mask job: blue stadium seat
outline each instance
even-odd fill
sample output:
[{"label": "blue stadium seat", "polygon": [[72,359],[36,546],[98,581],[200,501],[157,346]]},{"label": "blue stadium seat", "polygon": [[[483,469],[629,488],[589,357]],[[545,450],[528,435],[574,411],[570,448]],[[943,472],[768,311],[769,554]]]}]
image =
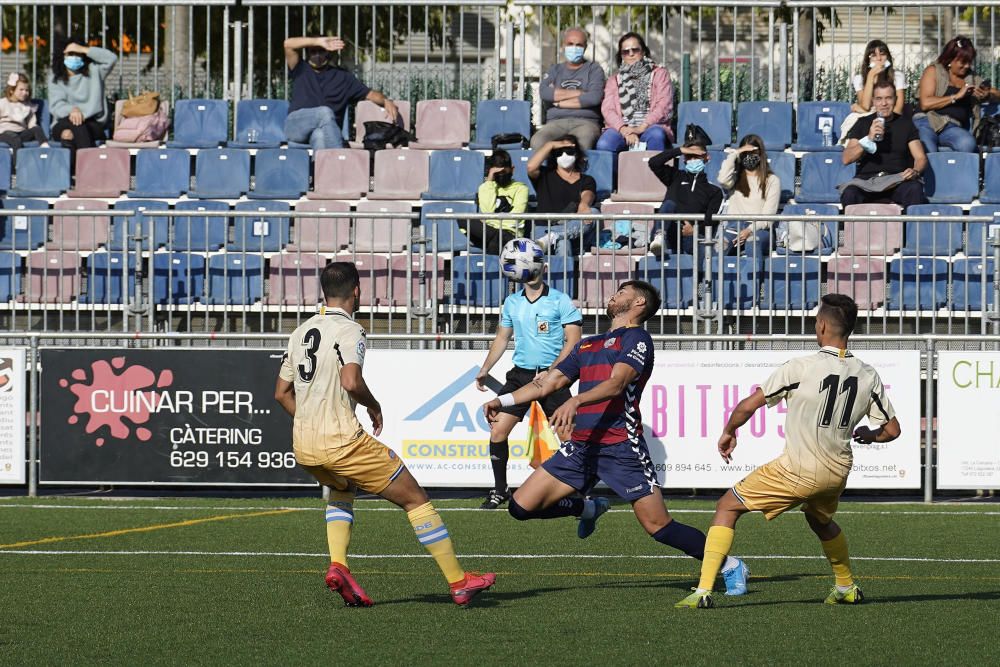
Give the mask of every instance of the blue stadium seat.
[{"label": "blue stadium seat", "polygon": [[206,259],[199,254],[176,253],[157,253],[153,255],[152,299],[154,303],[160,305],[189,304],[204,298]]},{"label": "blue stadium seat", "polygon": [[762,307],[770,309],[812,309],[818,304],[820,295],[820,284],[821,262],[819,258],[814,256],[791,256],[768,257],[763,278],[764,292]]},{"label": "blue stadium seat", "polygon": [[127,295],[132,298],[135,294],[135,254],[118,252],[96,252],[86,258],[87,271],[85,292],[79,296],[79,303],[99,305],[120,305],[126,303],[123,299],[126,292],[123,284],[127,284]]},{"label": "blue stadium seat", "polygon": [[251,305],[261,300],[263,296],[263,258],[258,254],[236,252],[210,256],[208,264],[208,292],[206,303],[210,305]]},{"label": "blue stadium seat", "polygon": [[779,178],[781,185],[781,202],[785,202],[794,197],[795,191],[795,179],[796,163],[795,156],[791,153],[779,152],[769,154],[768,161],[771,169]]},{"label": "blue stadium seat", "polygon": [[234,241],[227,246],[228,251],[262,252],[278,252],[290,242],[290,217],[267,216],[267,212],[289,212],[291,207],[285,201],[262,201],[237,202],[235,210],[241,212],[251,212],[252,215],[236,217],[234,221]]},{"label": "blue stadium seat", "polygon": [[703,128],[708,134],[712,142],[709,148],[720,150],[732,142],[732,105],[728,102],[689,101],[680,103],[678,111],[678,143],[683,143],[686,127],[690,124],[696,124]]},{"label": "blue stadium seat", "polygon": [[135,177],[135,189],[128,192],[126,196],[136,198],[155,198],[174,199],[179,197],[190,189],[190,155],[185,149],[142,149],[136,154]]},{"label": "blue stadium seat", "polygon": [[924,173],[924,188],[928,201],[932,203],[950,203],[969,204],[979,195],[979,155],[974,153],[953,152],[933,152],[927,154],[928,166]]},{"label": "blue stadium seat", "polygon": [[452,291],[451,304],[458,305],[489,307],[498,307],[501,303],[501,290],[505,282],[500,273],[499,256],[476,254],[453,257],[452,263]]},{"label": "blue stadium seat", "polygon": [[479,186],[483,181],[485,168],[483,154],[476,151],[464,150],[436,150],[431,153],[429,161],[429,189],[421,194],[423,200],[474,200]]},{"label": "blue stadium seat", "polygon": [[599,202],[609,197],[613,189],[613,176],[617,154],[607,151],[591,150],[586,153],[587,167],[585,173],[594,178],[597,187],[596,202]]},{"label": "blue stadium seat", "polygon": [[21,148],[17,154],[16,187],[11,189],[8,194],[15,197],[58,197],[70,188],[70,150],[60,147]]},{"label": "blue stadium seat", "polygon": [[992,153],[986,156],[984,165],[983,184],[983,189],[979,197],[980,202],[984,204],[996,204],[1000,203],[1000,154]]},{"label": "blue stadium seat", "polygon": [[949,265],[946,260],[926,257],[904,257],[889,262],[889,283],[887,291],[887,304],[889,308],[908,310],[936,310],[944,306],[947,302],[948,273]]},{"label": "blue stadium seat", "polygon": [[14,252],[0,253],[0,302],[10,302],[17,298],[20,293],[23,274],[21,263],[21,257]]},{"label": "blue stadium seat", "polygon": [[[815,101],[811,102],[799,102],[797,111],[796,134],[796,142],[792,144],[792,150],[807,152],[842,151],[844,147],[837,143],[842,123],[850,113],[850,104],[846,102],[826,101]],[[821,117],[832,117],[832,140],[833,146],[823,146],[823,137],[819,123]]]},{"label": "blue stadium seat", "polygon": [[[41,129],[45,137],[48,139],[50,135],[50,129],[52,124],[51,119],[51,112],[47,100],[41,99],[32,99],[30,102],[36,106],[36,114],[38,121],[38,125]],[[35,141],[30,141],[23,144],[24,147],[36,147],[40,144]]]},{"label": "blue stadium seat", "polygon": [[249,199],[299,199],[309,188],[310,161],[308,151],[301,149],[286,149],[268,148],[257,150],[254,160],[254,183],[253,190],[247,194]]},{"label": "blue stadium seat", "polygon": [[[782,216],[800,216],[805,219],[812,215],[834,216],[839,214],[838,206],[831,204],[787,204],[781,211]],[[807,255],[831,255],[838,244],[837,223],[833,221],[825,221],[822,226],[821,243],[820,247],[815,250],[803,254]],[[790,220],[777,223],[776,235],[779,239],[782,235],[782,230],[787,231],[787,226],[791,224],[803,224],[801,220]],[[776,246],[773,251],[777,254],[802,255],[802,251],[789,251],[785,246]]]},{"label": "blue stadium seat", "polygon": [[511,156],[512,162],[514,166],[513,179],[526,184],[529,190],[529,199],[535,200],[536,194],[533,184],[527,174],[527,163],[533,155],[533,151],[529,149],[525,150],[512,150],[508,151]]},{"label": "blue stadium seat", "polygon": [[792,143],[792,124],[793,108],[790,102],[764,101],[749,101],[740,103],[737,108],[737,139],[741,138],[749,134],[756,134],[763,139],[767,151],[782,151]]},{"label": "blue stadium seat", "polygon": [[11,150],[0,144],[0,193],[4,194],[10,190],[12,171],[12,155]]},{"label": "blue stadium seat", "polygon": [[[224,246],[228,239],[228,220],[222,217],[194,216],[172,217],[173,237],[172,249],[181,251],[210,252],[218,250]],[[207,200],[177,202],[175,211],[193,212],[197,211],[218,212],[229,211],[230,207],[226,202]]]},{"label": "blue stadium seat", "polygon": [[827,153],[813,153],[803,156],[801,171],[801,188],[795,199],[797,203],[840,203],[840,194],[837,185],[848,181],[854,177],[856,169],[855,164],[843,165],[841,156]]},{"label": "blue stadium seat", "polygon": [[546,278],[546,283],[568,295],[572,298],[575,293],[576,285],[576,263],[574,258],[570,256],[558,255],[550,255],[546,260],[548,267]]},{"label": "blue stadium seat", "polygon": [[238,199],[250,189],[250,156],[247,151],[236,149],[208,149],[199,151],[196,160],[195,188],[187,194],[193,198],[226,199]]},{"label": "blue stadium seat", "polygon": [[967,232],[967,243],[965,249],[965,254],[970,257],[993,256],[992,238],[995,231],[1000,228],[1000,205],[979,205],[970,207],[969,216],[980,216],[991,217],[995,220],[991,223],[969,222]]},{"label": "blue stadium seat", "polygon": [[979,311],[993,306],[993,294],[992,281],[994,269],[993,259],[985,259],[972,258],[955,260],[951,265],[952,273],[952,310],[958,310]]},{"label": "blue stadium seat", "polygon": [[449,219],[427,220],[426,213],[455,213],[457,217],[462,213],[474,213],[476,209],[474,204],[466,202],[426,202],[421,209],[421,223],[423,235],[432,241],[431,248],[436,252],[448,252],[465,251],[469,249],[467,236],[462,232],[457,219]]},{"label": "blue stadium seat", "polygon": [[227,101],[222,100],[200,99],[176,100],[174,111],[173,126],[173,139],[167,142],[167,147],[178,148],[216,148],[227,140],[229,117]]},{"label": "blue stadium seat", "polygon": [[[108,249],[115,251],[125,251],[132,252],[135,248],[136,236],[141,235],[141,247],[143,251],[150,251],[150,235],[152,231],[153,249],[165,246],[169,243],[169,221],[166,213],[169,208],[167,202],[156,200],[144,200],[134,199],[115,202],[112,209],[136,211],[142,215],[129,218],[118,216],[112,217]],[[163,214],[152,214],[162,210]]]},{"label": "blue stadium seat", "polygon": [[[900,252],[906,256],[950,256],[962,248],[962,223],[935,222],[931,220],[909,221],[905,222],[904,245]],[[910,205],[905,214],[909,216],[962,216],[963,212],[961,206],[938,204]]]},{"label": "blue stadium seat", "polygon": [[[518,133],[527,139],[531,137],[531,106],[529,101],[499,99],[480,101],[477,106],[475,124],[476,136],[474,141],[469,144],[470,149],[492,149],[492,137],[502,134]],[[498,144],[498,148],[511,149],[521,148],[521,143],[515,144]]]},{"label": "blue stadium seat", "polygon": [[721,258],[722,264],[721,286],[719,276],[719,257],[715,256],[713,260],[711,280],[713,299],[716,304],[724,308],[735,309],[748,309],[758,304],[759,282],[762,276],[763,258],[746,256],[727,256]]},{"label": "blue stadium seat", "polygon": [[693,301],[693,257],[689,255],[671,255],[662,259],[646,256],[640,258],[635,270],[635,276],[652,284],[660,291],[663,308],[686,308],[691,306]]},{"label": "blue stadium seat", "polygon": [[[286,141],[284,127],[289,107],[289,101],[274,99],[250,99],[237,102],[236,127],[236,139],[226,143],[229,148],[276,148]],[[255,131],[254,141],[249,140]]]},{"label": "blue stadium seat", "polygon": [[8,213],[0,219],[0,250],[8,250],[29,251],[42,247],[47,241],[48,218],[40,216],[30,216],[25,213],[34,210],[48,210],[49,206],[45,200],[5,198],[0,201],[0,205]]}]

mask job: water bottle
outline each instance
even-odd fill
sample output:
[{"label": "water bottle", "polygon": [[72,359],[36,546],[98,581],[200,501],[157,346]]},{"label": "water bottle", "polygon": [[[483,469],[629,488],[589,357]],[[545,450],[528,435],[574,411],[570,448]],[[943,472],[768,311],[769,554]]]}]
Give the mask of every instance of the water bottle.
[{"label": "water bottle", "polygon": [[824,124],[822,127],[822,145],[825,147],[833,147],[832,126],[828,124]]},{"label": "water bottle", "polygon": [[876,142],[880,142],[883,140],[884,134],[885,118],[879,116],[874,119],[873,123],[878,123],[879,127],[876,132],[872,140]]}]

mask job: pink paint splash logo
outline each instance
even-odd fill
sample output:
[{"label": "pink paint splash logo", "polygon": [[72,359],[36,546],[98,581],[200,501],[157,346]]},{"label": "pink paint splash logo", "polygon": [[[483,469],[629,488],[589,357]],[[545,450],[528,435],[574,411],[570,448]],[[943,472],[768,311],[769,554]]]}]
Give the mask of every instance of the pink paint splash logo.
[{"label": "pink paint splash logo", "polygon": [[[71,373],[72,382],[66,379],[59,379],[59,386],[68,389],[78,397],[73,409],[75,414],[67,419],[70,424],[77,424],[83,414],[89,416],[84,432],[91,434],[106,426],[109,430],[111,437],[120,440],[128,439],[132,432],[129,422],[136,427],[134,432],[137,439],[146,443],[152,436],[151,430],[137,425],[147,423],[151,414],[159,403],[159,394],[153,388],[161,389],[170,386],[173,381],[173,373],[169,370],[161,371],[158,378],[153,370],[140,365],[127,366],[124,356],[113,358],[110,363],[106,360],[94,361],[91,366],[91,382],[87,384],[87,370],[78,368]],[[104,437],[98,437],[94,443],[99,447],[105,444]]]}]

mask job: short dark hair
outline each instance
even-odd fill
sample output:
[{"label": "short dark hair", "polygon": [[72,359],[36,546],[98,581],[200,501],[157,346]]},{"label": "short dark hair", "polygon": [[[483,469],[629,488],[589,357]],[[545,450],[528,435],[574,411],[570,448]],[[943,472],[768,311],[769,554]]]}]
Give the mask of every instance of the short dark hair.
[{"label": "short dark hair", "polygon": [[896,89],[893,77],[889,75],[887,71],[883,71],[878,74],[873,85],[873,90],[884,89],[888,88],[893,90],[895,94]]},{"label": "short dark hair", "polygon": [[631,287],[645,299],[646,305],[641,318],[640,323],[644,323],[649,319],[660,309],[661,303],[661,298],[657,289],[650,283],[640,280],[630,280],[620,284],[618,288],[619,290],[627,287]]},{"label": "short dark hair", "polygon": [[325,297],[335,299],[346,299],[352,295],[355,287],[360,286],[360,277],[356,266],[353,262],[343,261],[336,261],[328,264],[324,269],[320,277],[321,286]]},{"label": "short dark hair", "polygon": [[848,337],[854,330],[856,324],[858,308],[854,300],[849,296],[842,294],[827,294],[821,298],[821,305],[818,316],[823,318],[837,328],[841,336]]},{"label": "short dark hair", "polygon": [[486,160],[487,169],[494,168],[513,168],[513,163],[510,155],[505,149],[494,149],[492,153]]}]

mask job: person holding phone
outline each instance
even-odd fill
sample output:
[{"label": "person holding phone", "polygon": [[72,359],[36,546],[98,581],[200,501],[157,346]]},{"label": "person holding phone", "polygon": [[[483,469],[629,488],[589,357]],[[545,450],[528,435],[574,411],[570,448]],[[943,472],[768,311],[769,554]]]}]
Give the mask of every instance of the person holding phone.
[{"label": "person holding phone", "polygon": [[852,78],[851,82],[856,93],[856,101],[852,106],[852,112],[859,114],[867,114],[873,112],[873,93],[875,83],[879,75],[884,73],[893,83],[897,93],[897,97],[893,110],[895,114],[901,114],[904,106],[907,83],[903,72],[894,69],[892,57],[888,46],[884,41],[876,39],[869,42],[866,47],[858,71]]}]

